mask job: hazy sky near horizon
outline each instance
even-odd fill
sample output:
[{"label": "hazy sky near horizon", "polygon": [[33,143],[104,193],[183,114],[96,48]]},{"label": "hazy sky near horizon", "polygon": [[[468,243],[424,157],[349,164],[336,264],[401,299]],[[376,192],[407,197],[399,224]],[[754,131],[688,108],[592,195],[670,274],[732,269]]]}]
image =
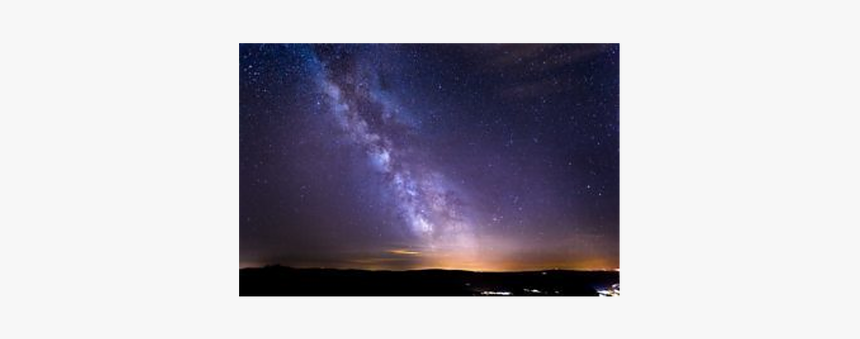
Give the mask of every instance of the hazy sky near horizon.
[{"label": "hazy sky near horizon", "polygon": [[304,267],[384,269],[452,268],[478,270],[525,270],[551,268],[592,269],[618,269],[619,253],[619,52],[618,44],[502,45],[357,45],[240,44],[240,69],[240,266],[276,264]]}]

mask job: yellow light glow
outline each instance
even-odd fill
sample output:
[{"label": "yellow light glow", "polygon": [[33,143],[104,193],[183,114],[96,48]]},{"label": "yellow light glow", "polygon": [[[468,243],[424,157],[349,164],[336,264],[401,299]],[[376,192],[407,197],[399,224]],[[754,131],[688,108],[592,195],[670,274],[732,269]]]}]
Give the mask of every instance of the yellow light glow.
[{"label": "yellow light glow", "polygon": [[387,251],[389,253],[399,255],[420,255],[420,252],[403,249],[395,249]]}]

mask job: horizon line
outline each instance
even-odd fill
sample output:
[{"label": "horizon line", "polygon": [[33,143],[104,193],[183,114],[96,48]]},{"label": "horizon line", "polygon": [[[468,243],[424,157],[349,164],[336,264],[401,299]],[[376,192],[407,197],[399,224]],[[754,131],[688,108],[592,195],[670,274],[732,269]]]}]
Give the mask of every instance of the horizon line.
[{"label": "horizon line", "polygon": [[256,266],[250,266],[240,267],[240,270],[247,269],[257,269],[271,267],[281,267],[295,269],[309,269],[346,270],[353,270],[377,272],[379,271],[394,272],[424,271],[431,270],[456,271],[460,271],[482,273],[506,273],[529,272],[562,271],[593,272],[620,272],[620,268],[604,269],[584,269],[562,268],[548,268],[538,269],[516,270],[476,270],[453,268],[442,268],[436,267],[418,268],[398,270],[396,269],[378,269],[356,268],[328,267],[321,266],[307,267],[301,267],[278,264],[266,264],[268,265]]}]

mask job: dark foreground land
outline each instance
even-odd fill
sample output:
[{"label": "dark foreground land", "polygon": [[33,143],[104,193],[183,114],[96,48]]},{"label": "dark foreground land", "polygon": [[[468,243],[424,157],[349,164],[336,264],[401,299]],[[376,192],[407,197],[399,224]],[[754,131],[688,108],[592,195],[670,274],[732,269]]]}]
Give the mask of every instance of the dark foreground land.
[{"label": "dark foreground land", "polygon": [[597,291],[607,289],[619,282],[619,273],[614,271],[579,271],[553,270],[530,272],[478,272],[451,270],[379,271],[322,269],[300,269],[278,266],[269,266],[261,268],[250,268],[240,269],[240,296],[470,296],[479,295],[542,296],[598,296]]}]

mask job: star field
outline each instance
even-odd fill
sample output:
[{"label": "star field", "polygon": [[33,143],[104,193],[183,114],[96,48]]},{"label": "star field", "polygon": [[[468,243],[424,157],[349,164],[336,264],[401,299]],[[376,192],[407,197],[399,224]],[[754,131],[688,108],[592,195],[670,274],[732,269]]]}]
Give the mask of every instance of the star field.
[{"label": "star field", "polygon": [[273,45],[241,44],[240,55],[240,266],[279,264],[292,266],[385,269],[450,268],[478,270],[526,270],[551,268],[618,269],[619,193],[619,88],[618,45]]}]

